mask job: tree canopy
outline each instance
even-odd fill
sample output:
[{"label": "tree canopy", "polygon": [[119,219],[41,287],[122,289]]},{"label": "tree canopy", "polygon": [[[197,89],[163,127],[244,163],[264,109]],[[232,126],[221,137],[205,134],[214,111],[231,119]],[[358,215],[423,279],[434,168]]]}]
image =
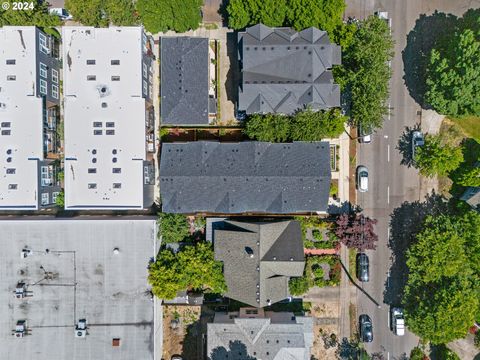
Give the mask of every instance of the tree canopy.
[{"label": "tree canopy", "polygon": [[480,269],[478,262],[480,255],[480,215],[472,210],[462,215],[453,215],[445,214],[427,217],[423,231],[417,235],[417,241],[407,250],[407,265],[409,272],[403,300],[405,308],[406,319],[409,329],[424,339],[436,344],[442,344],[465,336],[469,328],[479,313],[480,307],[478,296],[480,289],[479,279]]},{"label": "tree canopy", "polygon": [[389,80],[391,76],[391,71],[388,64],[393,56],[393,42],[388,24],[376,16],[371,16],[359,23],[356,31],[352,34],[349,46],[344,51],[342,55],[342,65],[334,69],[335,80],[340,84],[349,99],[351,107],[350,115],[354,123],[372,129],[381,127],[383,123],[383,118],[388,112],[387,100],[389,93]]},{"label": "tree canopy", "polygon": [[12,10],[14,0],[3,0],[2,3],[9,3],[9,9],[5,10],[0,7],[0,27],[5,25],[20,26],[37,26],[42,28],[47,27],[59,26],[61,22],[57,16],[48,13],[48,3],[40,0],[28,0],[33,3],[33,9],[28,8],[20,11]]},{"label": "tree canopy", "polygon": [[160,231],[160,235],[162,235],[162,239],[164,243],[178,242],[182,242],[186,238],[190,236],[190,226],[185,215],[180,214],[160,213],[158,220]]},{"label": "tree canopy", "polygon": [[339,109],[332,109],[325,111],[314,111],[307,109],[308,110],[299,111],[290,116],[275,114],[256,114],[249,116],[246,122],[244,133],[249,137],[261,141],[277,142],[300,141],[319,141],[326,138],[337,138],[344,130],[344,124],[347,118],[341,114]]},{"label": "tree canopy", "polygon": [[458,167],[463,161],[462,147],[454,146],[442,143],[441,138],[437,135],[427,135],[425,138],[425,144],[422,146],[417,148],[414,159],[415,165],[420,171],[421,174],[425,176],[432,177],[436,175],[444,176]]},{"label": "tree canopy", "polygon": [[480,116],[480,30],[475,31],[470,29],[468,29],[455,33],[447,40],[447,45],[439,49],[433,49],[430,55],[430,60],[427,68],[426,91],[425,96],[426,100],[434,109],[440,113],[453,116],[470,115]]},{"label": "tree canopy", "polygon": [[460,166],[460,168],[456,170],[453,178],[454,182],[460,185],[467,187],[480,187],[480,166],[471,166],[465,165],[467,166]]},{"label": "tree canopy", "polygon": [[166,249],[160,251],[155,262],[150,264],[148,280],[152,287],[152,291],[154,295],[162,299],[171,299],[175,298],[178,292],[184,290],[202,291],[207,289],[212,292],[222,294],[226,292],[226,285],[223,274],[223,267],[221,262],[215,260],[211,243],[201,242],[193,246],[187,246],[182,249],[176,254],[170,250]]},{"label": "tree canopy", "polygon": [[202,0],[137,0],[136,7],[141,20],[146,30],[152,33],[164,32],[168,30],[173,30],[179,32],[184,32],[193,29],[197,29],[201,21],[201,12]]},{"label": "tree canopy", "polygon": [[339,241],[349,248],[354,248],[359,251],[372,250],[376,249],[376,242],[378,241],[378,237],[374,230],[374,226],[377,222],[377,220],[367,217],[361,214],[356,213],[355,215],[343,214],[337,218],[334,233],[338,237]]},{"label": "tree canopy", "polygon": [[86,26],[90,26],[103,27],[107,26],[111,23],[118,26],[127,26],[136,25],[138,21],[135,10],[134,4],[132,0],[65,0],[65,6],[66,8],[74,18],[77,21]]}]

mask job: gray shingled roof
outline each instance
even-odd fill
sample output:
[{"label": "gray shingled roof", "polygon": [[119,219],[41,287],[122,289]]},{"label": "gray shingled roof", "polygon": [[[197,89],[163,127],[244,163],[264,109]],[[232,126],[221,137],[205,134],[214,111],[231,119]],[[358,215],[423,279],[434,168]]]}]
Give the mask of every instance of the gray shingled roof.
[{"label": "gray shingled roof", "polygon": [[226,143],[200,141],[187,143],[163,143],[160,164],[160,187],[163,211],[169,213],[195,213],[202,212],[222,214],[235,213],[261,213],[286,214],[322,211],[326,211],[328,202],[331,175],[329,142],[308,142],[280,143],[252,142]]},{"label": "gray shingled roof", "polygon": [[207,38],[185,37],[161,37],[161,116],[163,124],[186,125],[208,125],[209,87],[209,59],[208,50],[209,44]]},{"label": "gray shingled roof", "polygon": [[214,243],[215,259],[223,262],[224,274],[228,290],[225,296],[252,306],[263,307],[285,299],[289,296],[288,287],[288,281],[290,277],[302,276],[304,268],[304,253],[301,229],[298,222],[292,221],[248,223],[228,220],[222,230],[214,230]]},{"label": "gray shingled roof", "polygon": [[247,113],[264,113],[268,112],[290,114],[308,106],[314,109],[323,109],[340,106],[340,90],[339,85],[333,83],[332,66],[341,63],[341,51],[339,46],[331,43],[326,32],[313,27],[297,32],[289,28],[270,28],[262,24],[258,24],[238,34],[239,48],[239,57],[243,67],[242,72],[242,80],[239,90],[239,100],[238,109]]},{"label": "gray shingled roof", "polygon": [[240,360],[251,359],[274,360],[309,360],[311,349],[313,345],[313,320],[309,317],[297,317],[290,323],[276,323],[268,318],[236,318],[232,321],[227,323],[207,323],[207,357],[211,360]]}]

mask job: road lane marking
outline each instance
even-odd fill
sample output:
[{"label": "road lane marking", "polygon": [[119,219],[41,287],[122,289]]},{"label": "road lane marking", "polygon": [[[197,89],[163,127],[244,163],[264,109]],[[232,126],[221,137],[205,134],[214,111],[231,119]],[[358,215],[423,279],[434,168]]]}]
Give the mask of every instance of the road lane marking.
[{"label": "road lane marking", "polygon": [[387,139],[388,139],[388,135],[384,135],[384,138]]},{"label": "road lane marking", "polygon": [[388,143],[387,148],[387,161],[390,162],[390,146]]},{"label": "road lane marking", "polygon": [[389,103],[388,106],[388,120],[390,120],[391,116],[391,103]]},{"label": "road lane marking", "polygon": [[389,205],[390,201],[390,189],[388,185],[387,187],[387,202]]},{"label": "road lane marking", "polygon": [[389,360],[390,354],[389,356],[389,352],[387,352],[387,360]]},{"label": "road lane marking", "polygon": [[387,230],[387,240],[390,240],[390,227],[388,227]]}]

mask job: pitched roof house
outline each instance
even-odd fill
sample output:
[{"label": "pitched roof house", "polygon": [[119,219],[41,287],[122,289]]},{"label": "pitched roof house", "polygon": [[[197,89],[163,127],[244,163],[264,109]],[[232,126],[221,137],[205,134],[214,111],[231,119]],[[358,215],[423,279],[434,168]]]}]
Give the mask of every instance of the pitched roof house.
[{"label": "pitched roof house", "polygon": [[228,290],[225,296],[249,305],[257,307],[264,307],[285,299],[289,296],[288,283],[290,277],[302,276],[305,267],[303,244],[300,225],[297,221],[263,222],[251,223],[226,220],[222,228],[214,230],[214,243],[215,259],[223,262],[224,274]]},{"label": "pitched roof house", "polygon": [[244,111],[248,114],[257,113],[276,113],[289,114],[308,106],[314,109],[323,109],[340,106],[340,88],[334,81],[331,69],[333,65],[341,64],[341,49],[337,44],[332,44],[326,32],[313,27],[297,32],[290,28],[271,28],[261,24],[257,24],[238,34],[239,62],[242,70],[239,91],[238,111]]},{"label": "pitched roof house", "polygon": [[184,125],[208,125],[209,121],[209,44],[207,38],[189,37],[161,37],[161,116],[163,124]]},{"label": "pitched roof house", "polygon": [[296,142],[287,144],[259,142],[221,143],[217,142],[200,141],[187,143],[163,143],[160,164],[160,187],[163,211],[169,213],[207,213],[214,214],[255,213],[286,214],[327,211],[331,174],[330,165],[330,150],[328,142]]},{"label": "pitched roof house", "polygon": [[313,343],[313,321],[311,317],[296,317],[293,313],[283,312],[265,312],[261,309],[241,308],[239,312],[223,313],[216,313],[213,323],[207,324],[207,358],[211,360],[252,360],[256,359],[269,360],[309,360]]}]

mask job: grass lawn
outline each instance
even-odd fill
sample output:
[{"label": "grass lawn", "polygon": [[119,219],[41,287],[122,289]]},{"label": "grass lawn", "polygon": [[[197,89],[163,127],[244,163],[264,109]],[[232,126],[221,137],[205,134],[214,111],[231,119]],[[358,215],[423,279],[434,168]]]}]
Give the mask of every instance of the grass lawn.
[{"label": "grass lawn", "polygon": [[456,118],[452,120],[457,124],[470,136],[480,142],[480,117],[474,116],[464,116],[466,117]]}]

